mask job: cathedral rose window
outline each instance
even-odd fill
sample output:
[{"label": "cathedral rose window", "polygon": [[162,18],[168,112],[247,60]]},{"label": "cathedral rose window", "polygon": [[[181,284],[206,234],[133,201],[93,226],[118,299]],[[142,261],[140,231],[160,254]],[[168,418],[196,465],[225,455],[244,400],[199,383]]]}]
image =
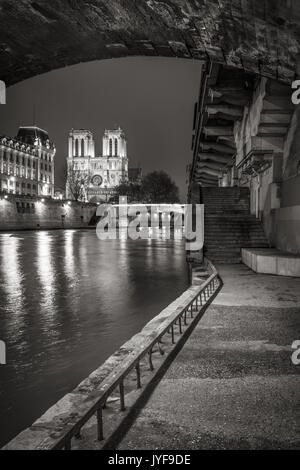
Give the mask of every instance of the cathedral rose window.
[{"label": "cathedral rose window", "polygon": [[95,186],[101,186],[101,185],[103,181],[102,177],[99,175],[95,175],[92,179],[92,184]]}]

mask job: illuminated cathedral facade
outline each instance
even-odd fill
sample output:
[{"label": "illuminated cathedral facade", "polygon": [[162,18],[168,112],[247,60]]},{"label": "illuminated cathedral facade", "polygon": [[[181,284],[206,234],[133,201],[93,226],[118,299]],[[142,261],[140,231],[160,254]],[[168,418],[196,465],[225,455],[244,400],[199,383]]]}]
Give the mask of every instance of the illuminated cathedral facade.
[{"label": "illuminated cathedral facade", "polygon": [[100,156],[96,155],[94,138],[92,133],[88,130],[71,130],[69,134],[68,156],[67,161],[68,173],[66,191],[66,195],[68,199],[74,199],[69,182],[75,177],[82,180],[82,185],[84,186],[83,199],[90,202],[107,202],[115,193],[115,187],[121,183],[128,180],[128,168],[127,145],[124,131],[120,128],[113,130],[105,130],[102,141],[102,152]]}]

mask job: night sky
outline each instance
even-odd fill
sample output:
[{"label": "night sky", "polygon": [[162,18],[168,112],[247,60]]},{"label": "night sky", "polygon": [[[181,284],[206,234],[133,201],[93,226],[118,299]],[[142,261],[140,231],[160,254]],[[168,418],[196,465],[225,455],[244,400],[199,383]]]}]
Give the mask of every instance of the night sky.
[{"label": "night sky", "polygon": [[96,153],[100,155],[102,148],[102,136],[105,128],[109,129],[119,126],[125,131],[128,144],[129,167],[142,166],[143,174],[155,170],[166,170],[180,187],[181,198],[184,203],[186,196],[186,166],[192,159],[191,147],[193,108],[198,96],[201,63],[189,60],[161,58],[137,57],[92,62],[65,68],[32,78],[9,88],[7,94],[7,105],[0,105],[0,135],[16,136],[19,125],[32,125],[35,119],[36,124],[49,132],[50,140],[56,144],[57,150],[55,161],[55,185],[64,187],[64,168],[67,155],[67,143],[68,133],[71,128],[84,128],[93,131],[96,143]]}]

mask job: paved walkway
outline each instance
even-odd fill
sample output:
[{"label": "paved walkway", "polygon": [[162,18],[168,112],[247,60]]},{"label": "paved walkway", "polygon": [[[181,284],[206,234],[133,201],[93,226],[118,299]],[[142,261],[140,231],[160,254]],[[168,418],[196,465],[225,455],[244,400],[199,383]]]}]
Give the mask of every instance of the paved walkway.
[{"label": "paved walkway", "polygon": [[300,338],[300,279],[256,274],[243,265],[218,266],[224,287],[204,316],[156,388],[145,406],[119,446],[120,449],[278,449],[300,448],[300,366],[292,365],[291,358],[293,341]]}]

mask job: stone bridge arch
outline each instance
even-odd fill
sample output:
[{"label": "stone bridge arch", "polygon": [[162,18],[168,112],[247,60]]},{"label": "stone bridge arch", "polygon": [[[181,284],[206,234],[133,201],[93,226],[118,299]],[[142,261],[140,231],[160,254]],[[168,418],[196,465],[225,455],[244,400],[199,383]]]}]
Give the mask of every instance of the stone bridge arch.
[{"label": "stone bridge arch", "polygon": [[282,81],[291,82],[297,72],[297,62],[300,50],[300,2],[296,0],[112,0],[54,0],[50,2],[46,0],[0,0],[0,80],[4,80],[8,86],[33,76],[66,66],[92,60],[120,57],[142,55],[186,58],[200,60],[208,60],[265,75]]}]

